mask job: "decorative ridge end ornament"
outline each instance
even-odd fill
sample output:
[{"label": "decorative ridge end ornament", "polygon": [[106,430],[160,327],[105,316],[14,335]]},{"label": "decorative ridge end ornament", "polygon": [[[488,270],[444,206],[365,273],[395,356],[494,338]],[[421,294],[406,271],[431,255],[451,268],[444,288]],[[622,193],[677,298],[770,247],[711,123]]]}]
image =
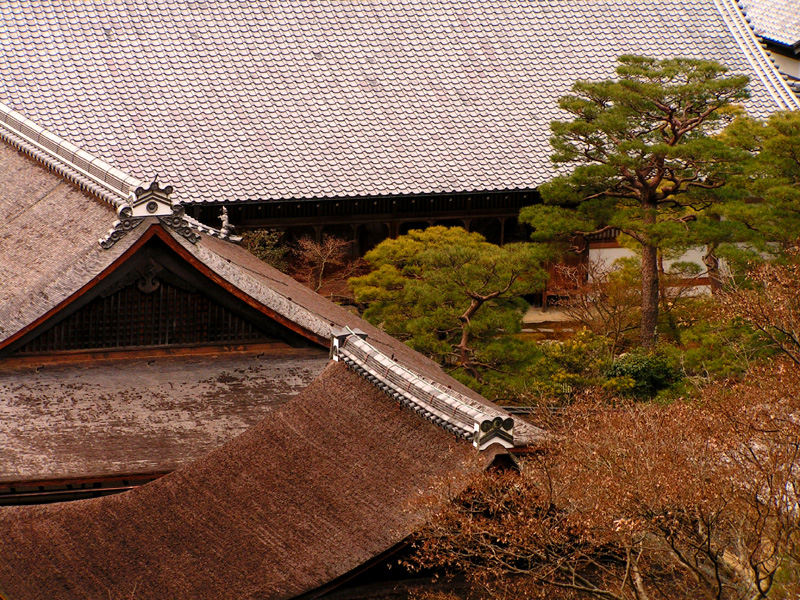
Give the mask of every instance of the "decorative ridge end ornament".
[{"label": "decorative ridge end ornament", "polygon": [[222,224],[222,228],[218,229],[212,227],[204,224],[194,218],[184,215],[184,219],[192,229],[210,236],[218,238],[232,243],[239,244],[243,240],[242,236],[235,235],[235,229],[228,217],[227,208],[223,207],[220,217]]},{"label": "decorative ridge end ornament", "polygon": [[484,447],[490,443],[500,443],[505,446],[504,441],[513,446],[513,434],[514,420],[510,416],[504,419],[499,416],[491,420],[487,419],[478,424],[477,421],[474,425],[474,444],[480,448]]},{"label": "decorative ridge end ornament", "polygon": [[200,236],[192,230],[192,224],[185,218],[184,209],[181,205],[174,206],[169,197],[173,190],[172,186],[160,187],[156,176],[148,188],[138,187],[132,195],[128,204],[121,205],[117,210],[120,219],[113,223],[112,228],[107,235],[98,241],[102,248],[109,249],[120,239],[133,229],[137,227],[148,217],[157,217],[162,225],[171,229],[185,238],[192,243],[196,243],[200,240]]},{"label": "decorative ridge end ornament", "polygon": [[190,222],[185,218],[183,206],[179,205],[174,207],[172,213],[168,215],[159,217],[159,221],[164,225],[170,228],[182,236],[190,242],[195,244],[200,240],[200,236],[193,230]]},{"label": "decorative ridge end ornament", "polygon": [[220,230],[223,235],[228,236],[233,232],[233,228],[230,222],[227,207],[223,205],[220,216],[221,226]]},{"label": "decorative ridge end ornament", "polygon": [[367,342],[365,334],[359,330],[345,329],[332,331],[331,356],[333,360],[344,362],[347,366],[403,405],[457,436],[472,442],[473,446],[481,451],[496,443],[507,449],[514,448],[514,420],[501,410],[470,405],[455,395],[438,388],[423,377],[398,363]]},{"label": "decorative ridge end ornament", "polygon": [[157,181],[158,176],[157,173],[152,182],[148,188],[139,187],[135,190],[135,194],[131,206],[131,216],[136,217],[145,217],[154,216],[159,217],[173,215],[173,205],[169,197],[173,190],[173,186],[160,187]]},{"label": "decorative ridge end ornament", "polygon": [[106,235],[97,241],[103,249],[109,249],[130,231],[139,226],[145,219],[131,216],[131,208],[127,205],[122,205],[116,210],[120,218],[113,223],[112,227]]}]

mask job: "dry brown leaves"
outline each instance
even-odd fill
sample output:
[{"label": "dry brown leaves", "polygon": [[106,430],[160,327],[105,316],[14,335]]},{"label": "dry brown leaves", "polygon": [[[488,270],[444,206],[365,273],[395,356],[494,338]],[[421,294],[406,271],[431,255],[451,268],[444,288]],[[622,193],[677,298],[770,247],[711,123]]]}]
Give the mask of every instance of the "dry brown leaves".
[{"label": "dry brown leaves", "polygon": [[793,581],[798,573],[798,511],[800,427],[800,372],[787,364],[752,374],[746,382],[732,389],[711,390],[701,404],[611,406],[587,401],[573,407],[550,425],[559,437],[549,446],[525,462],[521,471],[483,474],[424,531],[419,543],[418,564],[467,573],[484,597],[585,597],[647,600],[657,598],[763,598],[794,597],[800,590]]}]

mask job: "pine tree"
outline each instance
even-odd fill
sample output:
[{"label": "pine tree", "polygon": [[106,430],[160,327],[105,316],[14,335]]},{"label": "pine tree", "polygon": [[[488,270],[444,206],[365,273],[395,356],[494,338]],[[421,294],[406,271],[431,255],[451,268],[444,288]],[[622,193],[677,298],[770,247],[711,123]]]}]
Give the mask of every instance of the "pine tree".
[{"label": "pine tree", "polygon": [[558,177],[540,188],[543,203],[522,210],[520,220],[534,226],[534,241],[569,241],[575,234],[586,236],[616,229],[636,241],[641,249],[642,300],[641,343],[646,349],[654,345],[659,306],[658,256],[661,249],[685,247],[698,240],[689,232],[698,215],[726,199],[724,184],[741,162],[744,151],[730,147],[716,135],[736,112],[728,107],[747,96],[747,76],[728,75],[728,69],[713,61],[680,58],[664,60],[635,56],[621,56],[616,79],[596,82],[579,81],[574,84],[571,95],[560,98],[559,107],[573,117],[570,121],[551,123],[554,164],[576,165],[571,174]]},{"label": "pine tree", "polygon": [[[519,296],[540,290],[544,284],[543,255],[533,244],[511,244],[501,247],[488,243],[479,233],[469,233],[458,227],[448,228],[437,226],[422,231],[414,230],[394,240],[386,240],[365,255],[365,259],[372,269],[371,273],[350,280],[356,299],[368,305],[363,317],[446,366],[454,367],[481,382],[482,372],[498,368],[498,363],[480,358],[492,353],[490,347],[497,338],[507,339],[520,328],[522,314],[527,305]],[[512,362],[513,356],[504,356],[505,363]]]},{"label": "pine tree", "polygon": [[[724,138],[727,143],[747,151],[750,157],[744,164],[741,174],[731,183],[744,192],[745,202],[734,205],[723,214],[729,222],[740,223],[749,234],[748,247],[761,253],[761,256],[781,254],[788,250],[795,251],[797,241],[800,236],[800,112],[780,112],[772,115],[765,121],[748,118],[739,118],[725,130]],[[749,259],[759,258],[750,252]]]}]

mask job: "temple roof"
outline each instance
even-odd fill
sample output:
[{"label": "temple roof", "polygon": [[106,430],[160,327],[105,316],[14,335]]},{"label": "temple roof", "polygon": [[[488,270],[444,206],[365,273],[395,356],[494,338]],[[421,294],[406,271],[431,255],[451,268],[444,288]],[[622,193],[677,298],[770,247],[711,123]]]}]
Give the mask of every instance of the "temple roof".
[{"label": "temple roof", "polygon": [[[4,275],[0,305],[0,483],[173,472],[124,494],[55,505],[0,507],[0,597],[9,600],[67,600],[87,597],[284,599],[310,592],[376,559],[409,536],[430,514],[424,495],[443,489],[460,490],[468,473],[485,468],[502,448],[534,446],[546,434],[532,425],[517,420],[443,372],[437,364],[249,254],[219,233],[186,221],[180,208],[170,206],[168,187],[131,188],[140,181],[33,123],[18,121],[0,128],[0,265]],[[274,341],[281,354],[228,348],[216,354],[170,347],[132,351],[15,354],[23,344],[82,310],[80,303],[129,284],[125,270],[139,259],[163,259],[174,275],[187,272],[235,300],[226,305],[273,320],[269,333],[288,331],[305,344],[287,349],[291,336]],[[156,202],[155,216],[132,216],[128,209],[139,200]],[[335,336],[345,349],[329,362],[328,348]]]},{"label": "temple roof", "polygon": [[733,0],[591,0],[548,0],[533,2],[514,0],[370,0],[361,2],[204,0],[61,2],[11,0],[0,14],[0,100],[44,127],[139,180],[149,182],[156,176],[174,185],[177,202],[224,202],[533,188],[552,177],[548,124],[561,116],[555,104],[576,79],[612,77],[617,55],[633,53],[661,57],[683,56],[714,59],[751,78],[752,98],[745,104],[752,115],[761,118],[778,109],[798,109],[798,101],[762,49]]},{"label": "temple roof", "polygon": [[795,50],[800,50],[800,8],[795,0],[740,0],[740,4],[750,24],[757,35],[776,43],[787,46]]},{"label": "temple roof", "polygon": [[487,466],[493,452],[480,454],[442,429],[399,407],[394,401],[340,363],[333,363],[304,391],[247,432],[193,464],[146,485],[121,495],[64,504],[0,508],[0,596],[13,600],[63,600],[112,597],[161,600],[165,598],[275,600],[295,597],[336,579],[397,544],[418,528],[428,514],[423,495],[437,489],[458,490],[466,473]]},{"label": "temple roof", "polygon": [[[133,258],[140,249],[157,239],[214,285],[233,291],[250,305],[306,338],[307,351],[272,350],[263,361],[258,352],[221,355],[153,356],[118,351],[84,364],[62,356],[61,362],[44,356],[5,358],[0,365],[0,396],[3,418],[0,482],[36,481],[166,471],[180,467],[245,430],[311,382],[327,361],[331,335],[347,327],[364,331],[375,351],[437,385],[466,405],[477,407],[486,418],[508,418],[507,414],[449,376],[427,358],[259,260],[239,246],[215,236],[195,232],[190,239],[151,216],[107,249],[97,242],[116,218],[114,206],[53,169],[56,163],[70,169],[71,163],[23,152],[0,139],[0,262],[4,279],[0,300],[0,351],[30,336]],[[541,430],[521,422],[513,431],[516,445],[527,445],[541,438]]]},{"label": "temple roof", "polygon": [[[94,477],[121,479],[168,474],[122,494],[58,504],[0,507],[0,597],[9,600],[64,600],[107,597],[280,600],[311,592],[379,558],[412,534],[429,515],[428,493],[461,489],[467,474],[486,467],[503,447],[533,446],[542,440],[544,432],[509,415],[447,375],[435,363],[261,261],[233,243],[205,233],[188,232],[159,217],[148,217],[111,245],[101,245],[97,239],[117,214],[102,192],[59,171],[75,167],[19,147],[0,138],[0,267],[5,268],[0,318],[0,351],[37,332],[152,244],[283,325],[306,336],[306,349],[270,351],[166,351],[152,356],[149,350],[83,355],[4,355],[0,362],[0,483],[57,484]],[[335,338],[343,348],[328,361],[328,346]]]}]

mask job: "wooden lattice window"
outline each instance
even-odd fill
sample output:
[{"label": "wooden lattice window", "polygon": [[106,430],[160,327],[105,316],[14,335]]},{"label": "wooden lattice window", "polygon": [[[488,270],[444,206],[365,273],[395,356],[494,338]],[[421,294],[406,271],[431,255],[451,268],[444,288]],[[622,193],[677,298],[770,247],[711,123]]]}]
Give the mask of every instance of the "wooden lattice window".
[{"label": "wooden lattice window", "polygon": [[199,291],[160,281],[150,287],[142,286],[140,280],[104,296],[97,297],[64,320],[21,347],[19,353],[41,353],[77,350],[246,343],[271,341],[275,339],[254,325]]}]

